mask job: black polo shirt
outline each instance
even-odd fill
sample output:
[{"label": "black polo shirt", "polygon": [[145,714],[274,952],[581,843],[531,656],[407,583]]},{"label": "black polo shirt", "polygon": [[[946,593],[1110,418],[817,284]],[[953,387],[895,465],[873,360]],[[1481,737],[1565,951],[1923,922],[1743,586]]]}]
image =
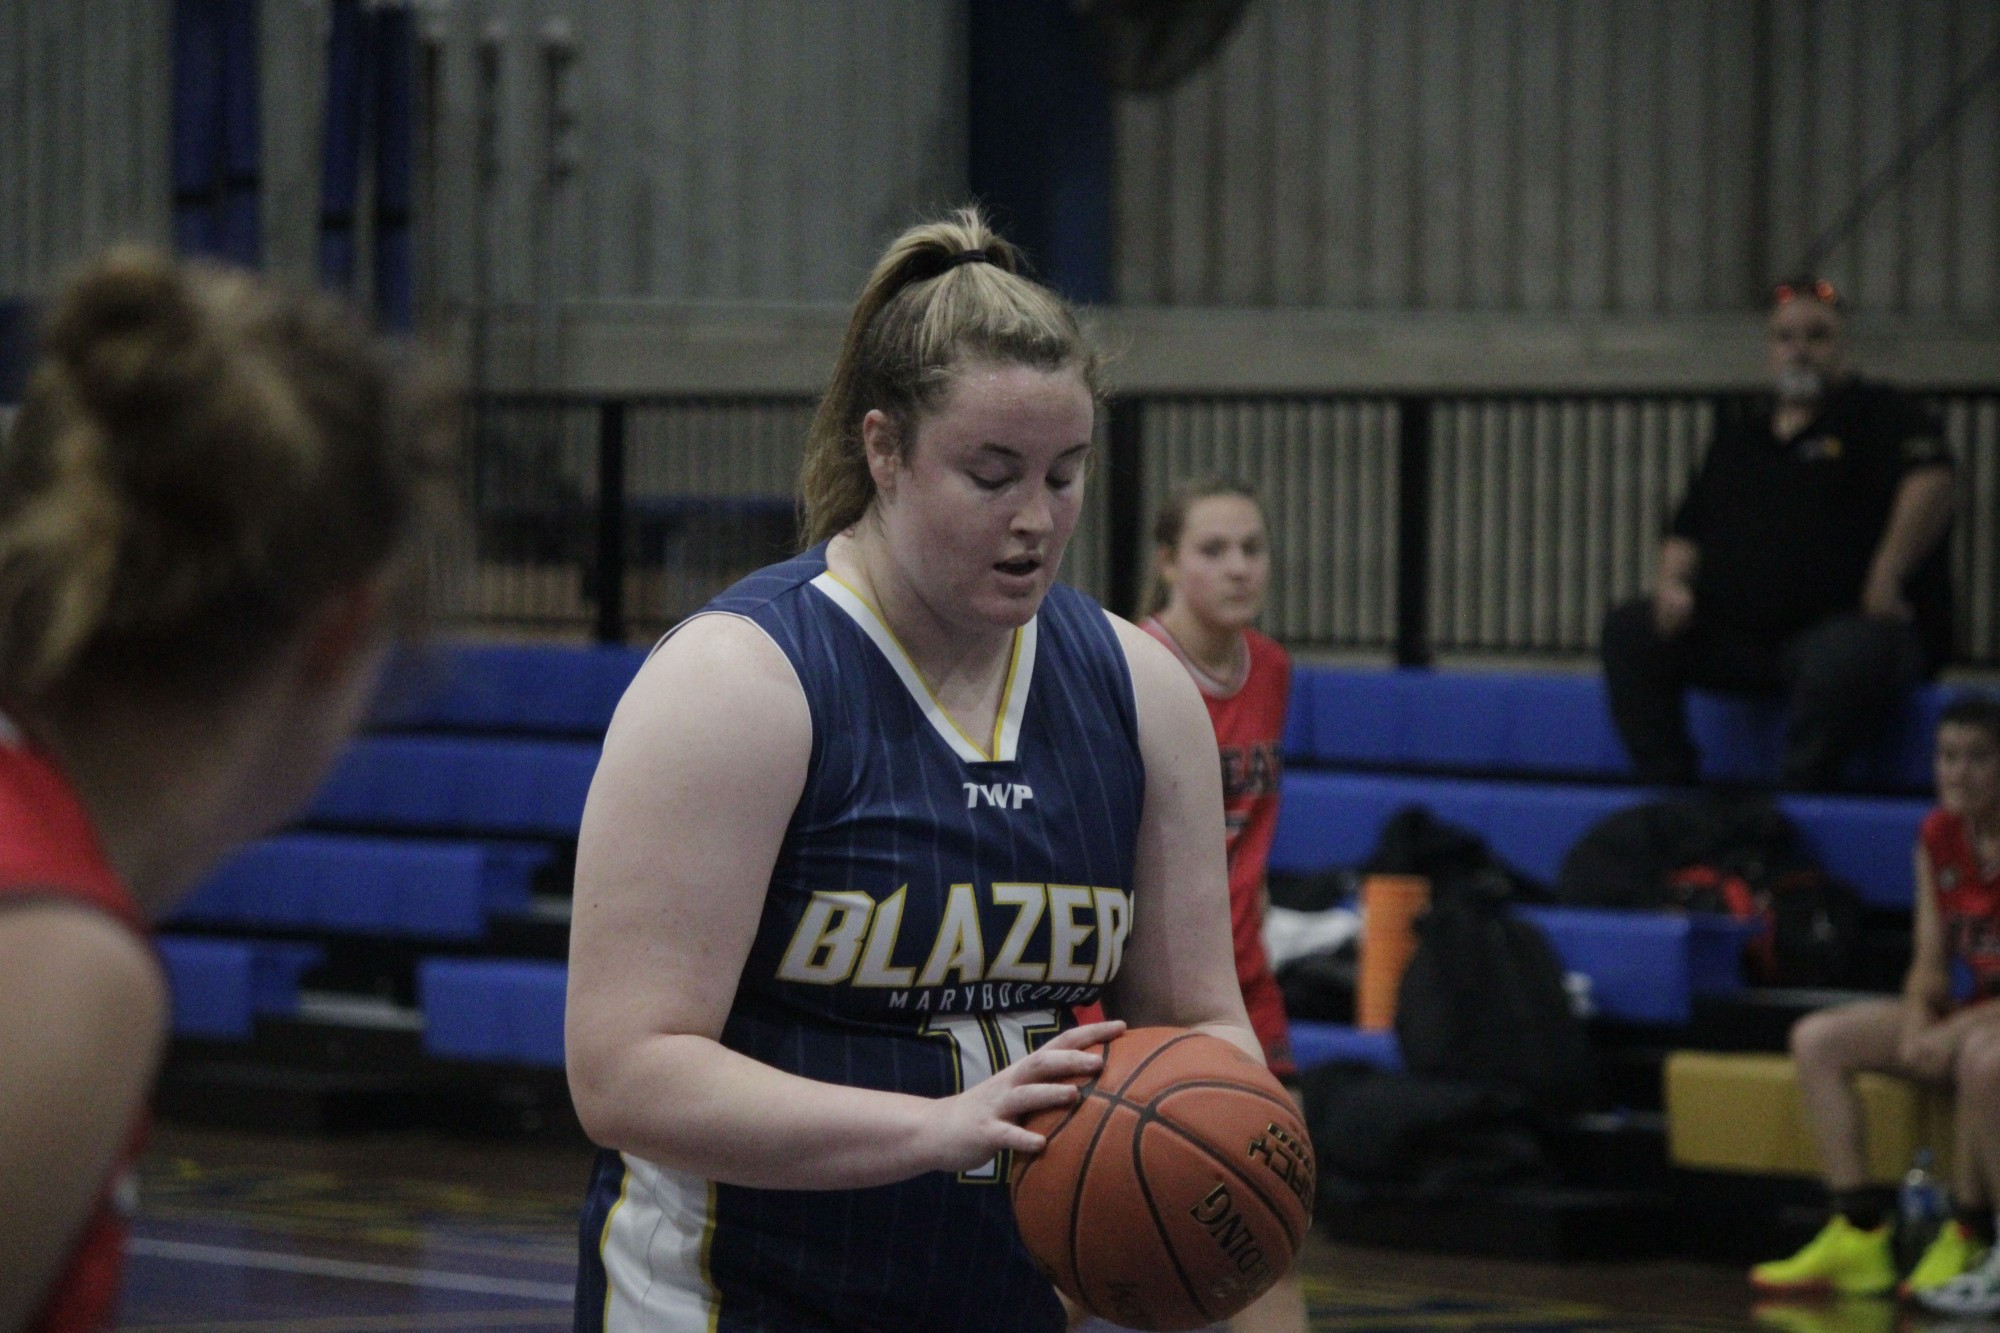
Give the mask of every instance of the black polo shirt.
[{"label": "black polo shirt", "polygon": [[[1850,379],[1830,391],[1813,421],[1788,443],[1772,435],[1773,402],[1767,398],[1718,412],[1715,436],[1668,530],[1701,548],[1694,589],[1696,619],[1705,632],[1739,633],[1771,647],[1833,614],[1858,610],[1865,579],[1904,476],[1917,468],[1952,465],[1938,414],[1909,395],[1883,385]],[[1919,634],[1938,664],[1949,656],[1952,623],[1947,543],[1941,540],[1905,581]]]}]

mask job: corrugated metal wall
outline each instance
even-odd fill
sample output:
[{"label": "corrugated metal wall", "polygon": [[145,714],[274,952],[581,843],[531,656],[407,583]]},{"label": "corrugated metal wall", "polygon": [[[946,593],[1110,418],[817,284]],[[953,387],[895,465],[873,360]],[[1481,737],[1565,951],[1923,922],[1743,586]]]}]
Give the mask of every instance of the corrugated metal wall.
[{"label": "corrugated metal wall", "polygon": [[105,245],[123,238],[165,242],[170,228],[169,67],[166,59],[169,5],[122,0],[0,0],[0,296],[39,292]]},{"label": "corrugated metal wall", "polygon": [[[460,0],[423,8],[422,77],[435,131],[426,144],[420,209],[426,309],[460,308],[481,293],[504,304],[623,297],[665,301],[843,301],[851,298],[886,239],[921,212],[961,198],[964,190],[964,34],[960,6],[937,0]],[[130,234],[164,242],[170,234],[171,5],[165,0],[0,0],[0,290],[35,291],[108,241]],[[261,7],[264,216],[268,266],[302,276],[314,271],[327,8],[317,0],[265,0]]]},{"label": "corrugated metal wall", "polygon": [[[1646,314],[1738,308],[1810,244],[2000,39],[2000,5],[1973,0],[1257,0],[1219,59],[1165,98],[1120,101],[1117,282],[1123,300],[1172,304]],[[519,306],[576,299],[841,301],[851,296],[883,240],[918,211],[961,196],[964,182],[964,40],[961,6],[940,0],[456,0],[425,8],[429,186],[419,203],[428,310],[456,310],[480,298]],[[112,238],[166,236],[169,213],[167,0],[0,0],[0,290],[33,290]],[[1866,310],[1991,319],[2000,313],[2000,85],[1989,85],[1825,265]],[[309,273],[315,238],[325,5],[314,0],[263,0],[265,226],[270,264]]]},{"label": "corrugated metal wall", "polygon": [[429,83],[437,136],[427,242],[436,300],[461,305],[483,290],[497,303],[609,297],[677,301],[838,301],[851,299],[884,242],[920,212],[962,196],[964,176],[964,37],[959,6],[929,0],[616,0],[459,0],[430,21]]},{"label": "corrugated metal wall", "polygon": [[[1972,0],[1258,0],[1218,60],[1163,99],[1125,98],[1119,112],[1117,287],[1122,301],[1169,304],[1645,314],[1739,308],[1799,257],[2000,39],[2000,5]],[[1988,83],[1956,124],[1823,266],[1867,309],[1927,316],[1999,316],[2000,84]]]}]

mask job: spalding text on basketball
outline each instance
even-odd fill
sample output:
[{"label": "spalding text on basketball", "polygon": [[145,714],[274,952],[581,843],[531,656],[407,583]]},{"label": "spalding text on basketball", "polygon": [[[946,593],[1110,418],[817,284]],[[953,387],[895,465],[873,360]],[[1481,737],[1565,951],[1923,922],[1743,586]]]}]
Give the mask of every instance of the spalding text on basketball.
[{"label": "spalding text on basketball", "polygon": [[1261,1246],[1236,1208],[1226,1183],[1217,1182],[1207,1195],[1189,1210],[1190,1215],[1204,1228],[1222,1251],[1233,1262],[1238,1276],[1245,1284],[1260,1289],[1274,1279]]}]

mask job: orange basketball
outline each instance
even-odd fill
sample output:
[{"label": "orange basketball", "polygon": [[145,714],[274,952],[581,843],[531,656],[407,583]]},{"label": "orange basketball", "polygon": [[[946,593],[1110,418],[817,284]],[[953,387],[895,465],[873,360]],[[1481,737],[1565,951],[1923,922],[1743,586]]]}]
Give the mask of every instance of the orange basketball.
[{"label": "orange basketball", "polygon": [[1025,1124],[1048,1139],[1042,1154],[1017,1156],[1011,1183],[1015,1213],[1028,1250],[1058,1288],[1094,1315],[1135,1330],[1191,1330],[1225,1319],[1251,1303],[1288,1269],[1309,1225],[1315,1180],[1314,1154],[1294,1100],[1263,1064],[1220,1038],[1179,1028],[1131,1029],[1101,1049],[1106,1065],[1075,1106],[1040,1113]]}]

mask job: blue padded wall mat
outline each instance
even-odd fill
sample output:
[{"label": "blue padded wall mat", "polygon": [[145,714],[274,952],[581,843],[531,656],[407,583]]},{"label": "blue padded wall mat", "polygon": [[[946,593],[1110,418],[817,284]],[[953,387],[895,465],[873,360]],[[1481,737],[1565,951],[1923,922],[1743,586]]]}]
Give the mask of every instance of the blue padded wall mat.
[{"label": "blue padded wall mat", "polygon": [[343,756],[313,801],[306,818],[314,822],[479,834],[488,833],[526,834],[573,839],[601,749],[596,742],[457,736],[369,735],[358,738]]},{"label": "blue padded wall mat", "polygon": [[394,661],[372,721],[375,727],[406,730],[445,729],[602,734],[617,704],[650,650],[609,645],[489,644],[454,642],[406,653]]},{"label": "blue padded wall mat", "polygon": [[425,1022],[423,1041],[426,1052],[451,1058],[560,1068],[564,1061],[563,1032],[567,967],[554,961],[441,958],[425,958],[418,966],[418,995]]},{"label": "blue padded wall mat", "polygon": [[484,935],[489,916],[526,908],[534,873],[554,855],[547,847],[292,832],[250,844],[178,907],[173,920],[223,922],[239,926],[472,939]]}]

